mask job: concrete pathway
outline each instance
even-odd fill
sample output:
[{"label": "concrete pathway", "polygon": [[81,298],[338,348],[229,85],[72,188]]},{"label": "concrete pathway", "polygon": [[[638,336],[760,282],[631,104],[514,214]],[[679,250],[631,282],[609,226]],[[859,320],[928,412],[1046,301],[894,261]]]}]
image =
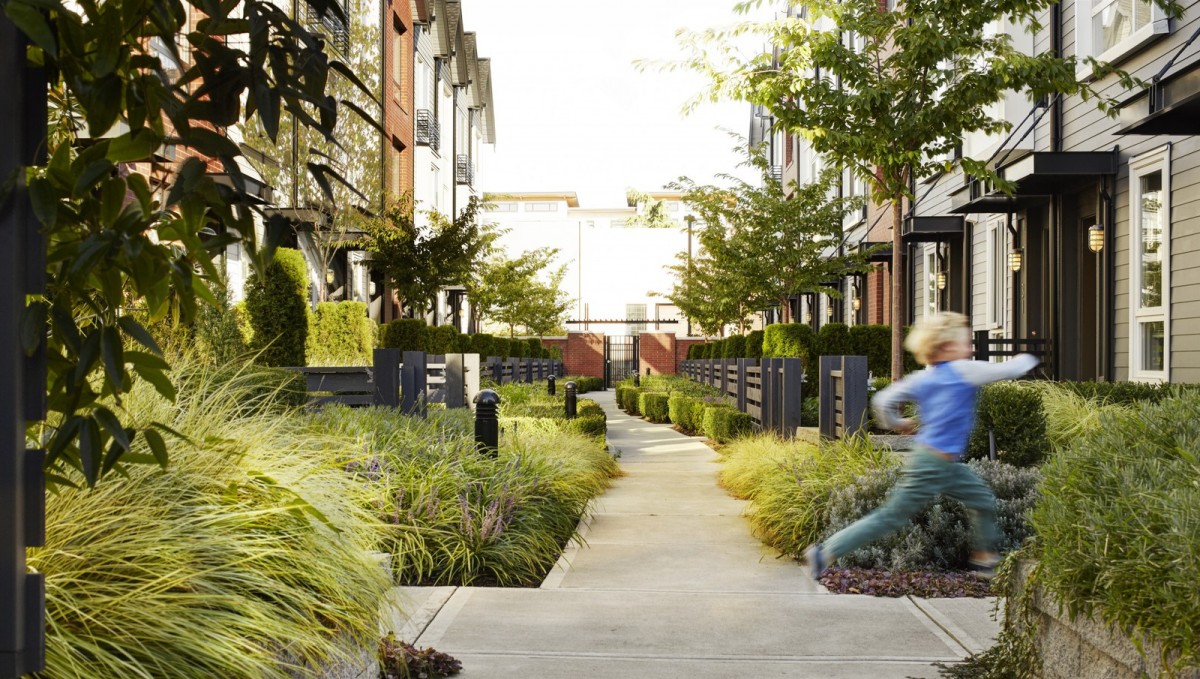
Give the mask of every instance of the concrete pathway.
[{"label": "concrete pathway", "polygon": [[752,537],[748,520],[742,514],[747,503],[730,498],[717,484],[717,455],[699,439],[624,414],[616,408],[612,392],[588,393],[609,412],[608,442],[626,473],[598,501],[582,529],[586,545],[572,545],[539,589],[461,588],[403,588],[396,593],[410,618],[400,637],[451,654],[463,661],[463,677],[539,679],[613,677],[716,679],[738,677],[871,678],[938,677],[933,661],[955,661],[990,644],[997,630],[990,616],[990,600],[892,598],[829,594],[806,578],[796,561],[779,558]]}]

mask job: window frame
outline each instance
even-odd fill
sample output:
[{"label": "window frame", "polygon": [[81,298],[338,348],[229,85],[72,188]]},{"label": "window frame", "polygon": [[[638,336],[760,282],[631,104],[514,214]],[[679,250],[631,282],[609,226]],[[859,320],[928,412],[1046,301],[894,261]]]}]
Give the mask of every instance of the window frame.
[{"label": "window frame", "polygon": [[1127,37],[1109,49],[1097,53],[1094,38],[1092,21],[1097,12],[1098,6],[1111,4],[1112,0],[1078,0],[1075,4],[1075,52],[1078,60],[1077,75],[1091,78],[1091,68],[1085,60],[1089,57],[1094,57],[1097,61],[1115,64],[1126,59],[1151,42],[1171,33],[1171,23],[1169,18],[1156,2],[1151,1],[1151,16],[1146,25],[1134,31]]},{"label": "window frame", "polygon": [[993,219],[986,223],[986,263],[985,290],[986,330],[1002,330],[1005,326],[1008,302],[1007,287],[1007,257],[1008,249],[1006,227],[1003,219]]},{"label": "window frame", "polygon": [[[1129,357],[1128,373],[1130,381],[1167,382],[1170,376],[1171,333],[1170,307],[1171,303],[1171,218],[1172,214],[1171,185],[1171,145],[1167,144],[1130,159],[1129,164],[1129,238]],[[1163,233],[1159,253],[1161,265],[1161,299],[1158,307],[1141,307],[1142,266],[1141,233],[1141,178],[1157,173],[1161,174],[1163,203],[1160,212]],[[1147,370],[1142,368],[1144,349],[1141,329],[1145,323],[1163,322],[1163,370]]]}]

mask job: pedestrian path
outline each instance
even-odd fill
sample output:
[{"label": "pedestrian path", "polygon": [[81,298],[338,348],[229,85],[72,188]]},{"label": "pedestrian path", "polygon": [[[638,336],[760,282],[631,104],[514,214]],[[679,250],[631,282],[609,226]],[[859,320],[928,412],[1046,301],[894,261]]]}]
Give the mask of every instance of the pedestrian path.
[{"label": "pedestrian path", "polygon": [[608,412],[608,440],[625,473],[596,503],[582,530],[586,544],[572,545],[539,589],[459,588],[405,588],[398,593],[411,619],[400,637],[450,654],[463,661],[463,677],[538,679],[612,677],[723,679],[732,677],[891,678],[939,676],[930,663],[954,661],[989,645],[996,632],[988,600],[891,598],[829,594],[807,578],[793,560],[779,557],[752,537],[743,502],[730,497],[717,485],[717,454],[700,440],[629,416],[616,409],[612,392],[590,394]]}]

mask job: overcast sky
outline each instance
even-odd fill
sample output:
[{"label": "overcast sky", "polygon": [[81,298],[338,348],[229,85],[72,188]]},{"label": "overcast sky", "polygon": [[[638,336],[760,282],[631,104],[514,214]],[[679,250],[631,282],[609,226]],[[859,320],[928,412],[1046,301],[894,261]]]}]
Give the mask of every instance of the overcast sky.
[{"label": "overcast sky", "polygon": [[704,105],[685,117],[681,112],[686,101],[703,89],[704,79],[691,72],[638,71],[633,62],[638,59],[673,60],[686,56],[675,35],[678,28],[700,29],[727,26],[747,19],[732,10],[736,0],[613,0],[603,3],[578,0],[462,0],[465,30],[477,33],[478,56],[491,59],[497,145],[483,149],[480,189],[489,192],[577,191],[582,207],[602,208],[623,205],[626,188],[655,191],[684,174],[702,183],[715,182],[714,175],[725,172],[749,178],[753,175],[735,167],[741,159],[733,150],[735,142],[720,128],[747,135],[751,107],[739,101]]}]

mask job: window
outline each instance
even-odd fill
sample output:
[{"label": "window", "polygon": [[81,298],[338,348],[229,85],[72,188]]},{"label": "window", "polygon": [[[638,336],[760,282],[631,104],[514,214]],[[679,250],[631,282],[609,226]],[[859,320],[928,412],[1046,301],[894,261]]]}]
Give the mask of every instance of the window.
[{"label": "window", "polygon": [[554,202],[530,202],[526,204],[526,212],[556,212],[558,209],[558,204]]},{"label": "window", "polygon": [[394,90],[396,98],[400,98],[400,92],[403,81],[403,71],[404,59],[406,52],[404,45],[405,41],[402,32],[398,28],[392,32],[391,47],[391,73],[392,81],[396,86]]},{"label": "window", "polygon": [[1169,31],[1169,21],[1165,13],[1152,0],[1079,0],[1076,4],[1076,55],[1080,62],[1082,71],[1087,72],[1091,69],[1083,62],[1086,57],[1093,57],[1101,61],[1116,62]]},{"label": "window", "polygon": [[517,212],[517,202],[494,202],[490,204],[490,210],[494,212]]},{"label": "window", "polygon": [[931,316],[936,315],[939,310],[939,291],[937,287],[937,277],[938,261],[936,248],[927,250],[925,258],[925,275],[926,283],[925,287],[926,301],[926,315]]},{"label": "window", "polygon": [[987,247],[986,294],[987,324],[989,329],[1000,329],[1004,327],[1006,315],[1007,288],[1008,276],[1005,226],[1003,220],[997,220],[990,223],[987,228]]},{"label": "window", "polygon": [[[626,320],[647,320],[647,304],[626,304]],[[632,335],[636,335],[646,331],[647,327],[647,323],[630,323],[627,327],[627,334]]]},{"label": "window", "polygon": [[1130,160],[1130,231],[1131,237],[1130,258],[1130,378],[1166,382],[1169,369],[1169,303],[1170,221],[1169,146]]},{"label": "window", "polygon": [[392,196],[398,196],[402,193],[401,184],[401,175],[402,153],[401,149],[393,144],[390,160],[389,185]]}]

